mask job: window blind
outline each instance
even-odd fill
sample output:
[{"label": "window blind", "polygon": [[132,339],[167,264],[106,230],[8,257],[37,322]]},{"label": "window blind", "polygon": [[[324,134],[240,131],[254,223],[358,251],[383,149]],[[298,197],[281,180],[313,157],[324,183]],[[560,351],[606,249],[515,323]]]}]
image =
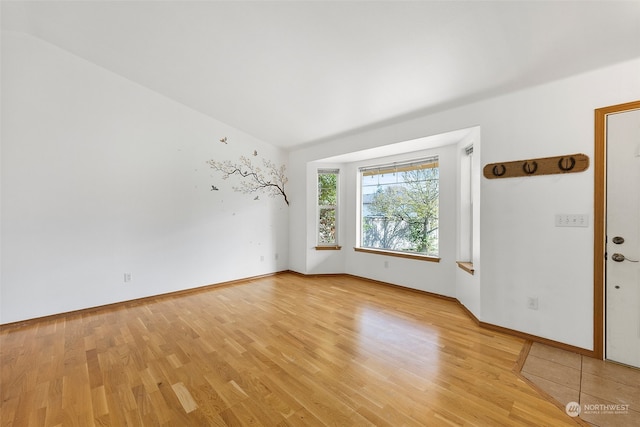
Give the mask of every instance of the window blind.
[{"label": "window blind", "polygon": [[382,174],[411,171],[438,167],[438,156],[432,156],[420,159],[414,159],[404,162],[398,162],[362,167],[358,169],[363,176],[368,176]]}]

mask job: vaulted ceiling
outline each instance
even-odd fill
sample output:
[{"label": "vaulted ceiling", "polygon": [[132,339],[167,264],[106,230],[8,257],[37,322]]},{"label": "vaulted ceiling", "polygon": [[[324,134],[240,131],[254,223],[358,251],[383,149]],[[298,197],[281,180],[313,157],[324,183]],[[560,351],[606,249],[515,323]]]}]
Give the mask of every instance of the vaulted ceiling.
[{"label": "vaulted ceiling", "polygon": [[370,128],[572,75],[618,62],[640,57],[640,1],[310,1],[225,1],[2,1],[2,29],[29,33],[185,105],[275,145],[290,148]]}]

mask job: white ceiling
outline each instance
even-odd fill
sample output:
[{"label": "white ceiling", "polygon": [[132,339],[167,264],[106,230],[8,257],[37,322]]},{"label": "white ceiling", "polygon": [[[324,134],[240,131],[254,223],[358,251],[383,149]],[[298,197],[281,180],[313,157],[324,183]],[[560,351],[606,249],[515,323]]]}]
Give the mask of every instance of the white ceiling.
[{"label": "white ceiling", "polygon": [[640,1],[374,1],[257,2],[237,1],[84,1],[2,1],[2,28],[32,34],[192,108],[275,145],[290,148],[386,124],[615,63],[640,57]]}]

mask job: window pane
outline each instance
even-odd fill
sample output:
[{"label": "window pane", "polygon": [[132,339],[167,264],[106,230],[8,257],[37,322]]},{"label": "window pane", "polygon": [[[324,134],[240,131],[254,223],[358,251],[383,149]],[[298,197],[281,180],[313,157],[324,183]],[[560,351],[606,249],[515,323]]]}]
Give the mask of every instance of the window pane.
[{"label": "window pane", "polygon": [[318,174],[318,205],[337,205],[337,174]]},{"label": "window pane", "polygon": [[361,243],[362,247],[374,248],[406,252],[414,252],[434,256],[438,255],[439,176],[438,163],[429,163],[428,166],[418,165],[395,173],[390,167],[384,168],[384,173],[375,173],[370,170],[362,174],[362,194]]},{"label": "window pane", "polygon": [[336,242],[335,234],[336,228],[336,213],[334,208],[320,208],[319,213],[319,231],[318,244],[335,244]]}]

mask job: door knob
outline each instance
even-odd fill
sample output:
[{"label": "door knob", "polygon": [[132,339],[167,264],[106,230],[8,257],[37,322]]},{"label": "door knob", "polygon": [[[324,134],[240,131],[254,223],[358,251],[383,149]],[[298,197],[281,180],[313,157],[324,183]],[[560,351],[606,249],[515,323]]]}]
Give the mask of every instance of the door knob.
[{"label": "door knob", "polygon": [[625,256],[622,254],[618,253],[614,253],[612,256],[612,260],[616,262],[622,262],[625,260]]},{"label": "door knob", "polygon": [[618,253],[614,253],[612,256],[612,260],[616,262],[622,262],[626,260],[626,261],[633,262],[639,262],[636,260],[632,260],[628,258],[625,257],[625,255]]}]

